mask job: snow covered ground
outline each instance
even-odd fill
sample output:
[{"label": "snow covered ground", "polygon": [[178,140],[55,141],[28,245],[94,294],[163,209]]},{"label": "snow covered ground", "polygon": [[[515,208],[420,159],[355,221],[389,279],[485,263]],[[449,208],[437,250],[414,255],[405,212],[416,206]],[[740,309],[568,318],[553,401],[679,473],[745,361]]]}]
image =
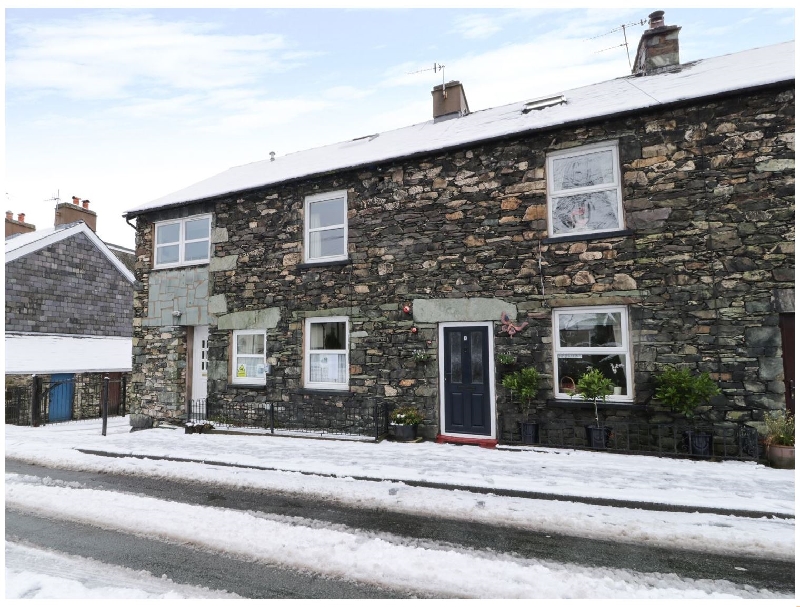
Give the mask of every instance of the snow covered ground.
[{"label": "snow covered ground", "polygon": [[[794,519],[734,516],[605,507],[569,501],[538,500],[454,490],[410,486],[402,481],[422,480],[456,486],[526,490],[569,496],[599,497],[788,514],[794,514],[794,472],[766,468],[753,463],[692,461],[550,449],[513,451],[431,444],[366,443],[263,436],[191,435],[164,427],[130,434],[127,420],[111,420],[107,437],[101,436],[99,422],[73,423],[36,428],[6,426],[6,456],[25,461],[70,469],[142,475],[156,478],[196,480],[223,486],[287,491],[358,506],[478,521],[540,531],[626,542],[789,560],[794,560]],[[447,547],[294,518],[235,511],[110,492],[14,474],[6,474],[6,506],[67,520],[97,525],[93,512],[111,513],[101,523],[107,528],[236,555],[362,581],[458,596],[504,597],[679,598],[741,597],[776,598],[775,594],[722,581],[684,580],[672,574],[644,574],[621,570],[590,568]],[[151,459],[147,456],[221,462],[243,467]],[[141,457],[110,458],[78,452],[77,448]],[[14,587],[25,586],[24,575],[18,572]],[[197,528],[208,530],[198,538]]]}]

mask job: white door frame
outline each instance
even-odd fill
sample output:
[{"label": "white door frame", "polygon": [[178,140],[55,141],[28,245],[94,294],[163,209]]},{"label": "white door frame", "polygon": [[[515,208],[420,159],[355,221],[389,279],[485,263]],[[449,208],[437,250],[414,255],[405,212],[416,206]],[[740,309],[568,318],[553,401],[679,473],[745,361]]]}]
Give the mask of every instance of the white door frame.
[{"label": "white door frame", "polygon": [[[192,378],[191,389],[191,400],[205,399],[207,396],[207,384],[208,342],[209,328],[207,325],[193,326]],[[202,341],[206,342],[205,352],[206,354],[206,368],[203,370],[202,350],[203,352]],[[197,390],[201,384],[205,388],[201,391]]]},{"label": "white door frame", "polygon": [[[494,352],[494,323],[490,321],[477,322],[466,321],[464,322],[445,322],[439,323],[438,335],[439,341],[438,356],[440,396],[440,434],[444,436],[481,440],[497,439],[496,416],[495,375]],[[489,376],[490,420],[491,431],[489,435],[484,435],[453,433],[445,433],[445,409],[444,354],[444,327],[470,327],[472,326],[482,326],[488,328]]]}]

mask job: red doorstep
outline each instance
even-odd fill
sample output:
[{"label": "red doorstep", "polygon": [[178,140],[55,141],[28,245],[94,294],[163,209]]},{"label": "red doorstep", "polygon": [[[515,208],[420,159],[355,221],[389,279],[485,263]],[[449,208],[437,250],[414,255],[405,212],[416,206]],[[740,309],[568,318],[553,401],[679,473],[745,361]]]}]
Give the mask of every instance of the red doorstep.
[{"label": "red doorstep", "polygon": [[436,438],[436,442],[440,444],[451,444],[474,445],[484,448],[492,449],[496,448],[498,440],[494,439],[465,438],[461,437],[452,437],[439,434]]}]

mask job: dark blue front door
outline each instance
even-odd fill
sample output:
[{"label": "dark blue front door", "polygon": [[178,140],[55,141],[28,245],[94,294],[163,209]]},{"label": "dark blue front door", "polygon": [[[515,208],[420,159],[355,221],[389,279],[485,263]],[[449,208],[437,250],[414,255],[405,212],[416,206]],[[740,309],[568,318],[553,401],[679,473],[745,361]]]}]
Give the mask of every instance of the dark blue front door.
[{"label": "dark blue front door", "polygon": [[445,410],[445,433],[470,434],[489,436],[491,432],[491,410],[490,395],[488,326],[464,326],[462,327],[445,327],[443,331],[444,344]]},{"label": "dark blue front door", "polygon": [[55,374],[51,376],[51,381],[49,393],[49,412],[48,421],[53,422],[70,420],[72,417],[72,412],[74,389],[74,374]]}]

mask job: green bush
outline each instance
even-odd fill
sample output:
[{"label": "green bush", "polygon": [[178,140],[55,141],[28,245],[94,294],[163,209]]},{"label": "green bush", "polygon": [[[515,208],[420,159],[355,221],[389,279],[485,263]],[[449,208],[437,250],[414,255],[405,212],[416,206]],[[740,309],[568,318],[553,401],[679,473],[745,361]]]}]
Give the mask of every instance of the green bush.
[{"label": "green bush", "polygon": [[516,356],[513,355],[507,352],[501,352],[496,355],[496,363],[503,365],[513,365],[516,361]]},{"label": "green bush", "polygon": [[693,417],[698,406],[708,403],[710,398],[719,394],[720,390],[716,383],[712,380],[707,372],[696,375],[686,368],[667,367],[656,377],[656,385],[655,398],[660,401],[674,411],[681,413],[687,417]]},{"label": "green bush", "polygon": [[411,406],[402,406],[404,407],[399,407],[391,411],[390,416],[390,420],[393,424],[402,425],[417,425],[423,421],[423,417],[419,410]]},{"label": "green bush", "polygon": [[515,392],[521,400],[521,405],[523,412],[527,412],[531,408],[532,402],[538,393],[540,381],[540,375],[536,368],[532,367],[526,367],[514,373],[509,374],[503,377],[501,384],[512,392],[512,399]]},{"label": "green bush", "polygon": [[589,368],[579,379],[576,385],[576,393],[584,399],[592,401],[594,407],[596,424],[599,429],[600,425],[599,414],[597,403],[598,399],[604,401],[607,396],[613,394],[614,388],[614,383],[609,379],[605,377],[599,369],[593,368]]},{"label": "green bush", "polygon": [[782,446],[794,446],[795,442],[795,423],[794,416],[784,411],[780,411],[765,418],[766,428],[767,428],[766,439],[767,444]]}]

